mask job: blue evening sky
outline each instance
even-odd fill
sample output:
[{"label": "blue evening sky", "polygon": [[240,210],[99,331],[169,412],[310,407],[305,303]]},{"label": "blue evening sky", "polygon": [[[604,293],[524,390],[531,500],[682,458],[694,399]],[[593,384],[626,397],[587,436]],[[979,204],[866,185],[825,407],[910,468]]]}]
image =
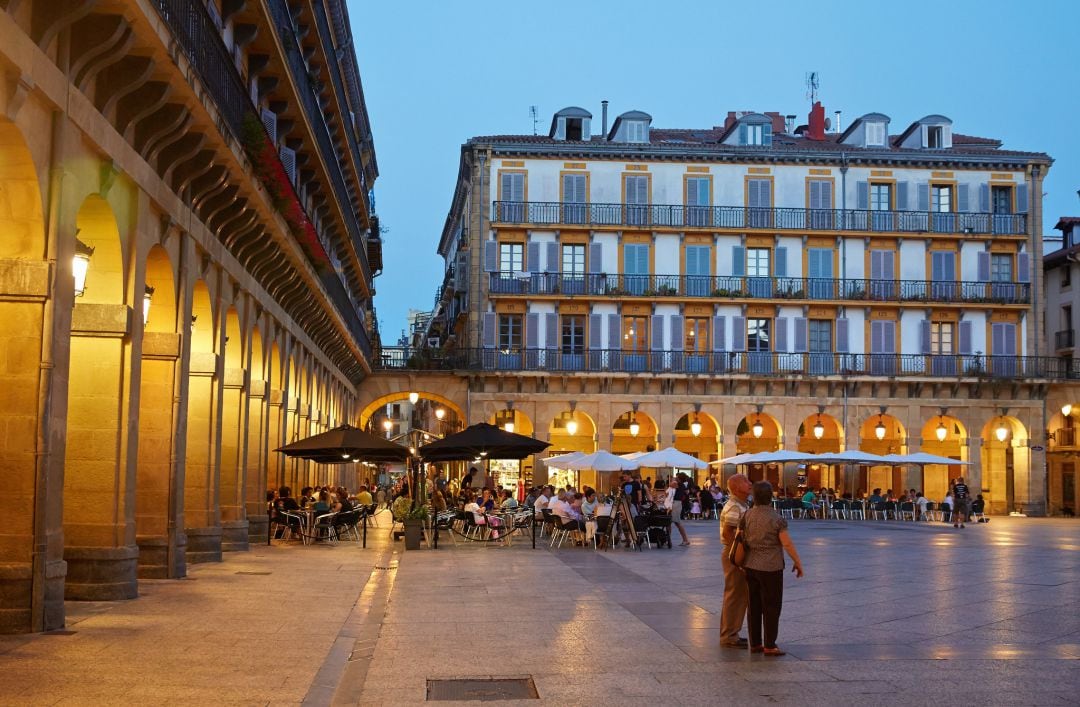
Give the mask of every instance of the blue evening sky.
[{"label": "blue evening sky", "polygon": [[958,133],[1002,139],[1005,149],[1044,151],[1056,160],[1044,184],[1044,234],[1061,235],[1052,229],[1060,215],[1079,215],[1080,56],[1074,36],[1080,24],[1080,3],[1070,0],[946,0],[895,2],[639,2],[564,2],[349,0],[352,25],[380,170],[376,191],[377,209],[384,227],[384,274],[376,280],[376,307],[384,344],[396,343],[409,308],[431,310],[443,274],[436,250],[457,175],[461,144],[473,135],[532,133],[529,105],[539,106],[539,132],[546,134],[554,111],[575,104],[592,112],[599,131],[601,99],[610,100],[610,117],[634,108],[650,113],[656,127],[693,128],[720,125],[729,109],[797,113],[803,123],[808,109],[804,75],[817,70],[826,115],[842,109],[844,123],[872,110],[890,115],[893,134],[925,115],[938,112],[951,118]]}]

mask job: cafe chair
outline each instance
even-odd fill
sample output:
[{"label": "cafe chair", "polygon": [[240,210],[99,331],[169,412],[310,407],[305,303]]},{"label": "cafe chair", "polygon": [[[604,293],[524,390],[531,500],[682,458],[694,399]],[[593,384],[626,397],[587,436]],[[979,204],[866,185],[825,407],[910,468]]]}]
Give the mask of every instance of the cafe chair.
[{"label": "cafe chair", "polygon": [[900,520],[908,520],[915,521],[915,506],[913,502],[902,502],[899,507]]}]

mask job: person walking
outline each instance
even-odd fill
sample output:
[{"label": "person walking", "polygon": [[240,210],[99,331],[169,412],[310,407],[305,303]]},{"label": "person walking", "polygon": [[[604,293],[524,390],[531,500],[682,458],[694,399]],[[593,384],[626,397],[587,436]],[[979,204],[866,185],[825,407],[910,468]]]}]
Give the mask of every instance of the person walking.
[{"label": "person walking", "polygon": [[678,530],[681,536],[682,540],[681,546],[689,546],[690,542],[681,520],[683,507],[683,502],[686,497],[686,491],[680,487],[679,483],[674,477],[669,482],[664,501],[664,507],[670,514],[671,522]]},{"label": "person walking", "polygon": [[750,652],[763,653],[768,656],[781,656],[786,653],[776,646],[779,620],[782,607],[784,558],[782,551],[786,551],[793,561],[793,570],[799,579],[803,576],[802,563],[788,533],[786,521],[772,507],[772,485],[767,481],[760,481],[752,485],[754,506],[744,514],[743,525],[748,551],[744,566],[748,591]]},{"label": "person walking", "polygon": [[954,497],[954,512],[953,516],[954,524],[954,528],[965,528],[964,524],[970,513],[970,491],[968,486],[964,483],[964,479],[960,477],[956,481],[953,487]]},{"label": "person walking", "polygon": [[728,559],[728,550],[735,537],[735,533],[740,521],[747,510],[748,497],[753,485],[744,474],[736,474],[728,479],[729,497],[721,513],[720,521],[722,548],[721,561],[724,573],[724,590],[721,617],[720,642],[725,647],[745,648],[748,644],[748,640],[739,635],[747,614],[748,598],[746,577],[743,571]]}]

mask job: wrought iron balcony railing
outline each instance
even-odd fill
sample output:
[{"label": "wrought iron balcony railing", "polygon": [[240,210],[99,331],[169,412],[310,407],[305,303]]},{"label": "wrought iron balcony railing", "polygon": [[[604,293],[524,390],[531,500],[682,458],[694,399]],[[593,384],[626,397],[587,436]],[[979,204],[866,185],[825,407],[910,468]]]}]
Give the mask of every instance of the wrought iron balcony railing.
[{"label": "wrought iron balcony railing", "polygon": [[1050,434],[1049,440],[1051,449],[1062,447],[1073,447],[1077,446],[1077,429],[1062,427]]},{"label": "wrought iron balcony railing", "polygon": [[489,295],[538,295],[643,297],[793,299],[905,302],[950,302],[1008,304],[1027,304],[1031,300],[1029,283],[954,281],[841,279],[788,277],[783,278],[724,276],[594,274],[572,274],[549,272],[490,272],[489,277]]},{"label": "wrought iron balcony railing", "polygon": [[[258,114],[231,56],[204,5],[186,0],[153,0],[153,4],[169,28],[224,119],[224,124],[238,143],[243,143],[245,116]],[[319,279],[358,345],[370,361],[372,353],[371,343],[341,281],[336,274],[321,269]],[[328,150],[328,159],[337,155],[331,148],[320,141],[320,149]],[[360,242],[355,223],[346,223],[356,233],[355,238]],[[309,92],[300,99],[314,101],[314,95]],[[335,192],[339,199],[343,197],[335,183]],[[361,262],[366,266],[366,254],[361,254]],[[301,78],[306,81],[306,69]],[[317,140],[320,131],[315,128]]]},{"label": "wrought iron balcony railing", "polygon": [[730,206],[640,205],[628,204],[494,201],[491,218],[493,223],[577,225],[590,226],[606,225],[648,228],[667,227],[714,229],[745,229],[884,232],[1022,235],[1026,233],[1027,214],[956,213],[790,208],[770,208]]},{"label": "wrought iron balcony railing", "polygon": [[1067,329],[1065,330],[1057,331],[1055,334],[1055,343],[1056,349],[1062,349],[1073,348],[1075,344],[1075,329]]},{"label": "wrought iron balcony railing", "polygon": [[593,350],[582,349],[569,352],[558,349],[463,349],[443,354],[429,350],[382,346],[374,362],[375,368],[392,369],[497,371],[579,372],[728,375],[743,374],[756,377],[829,376],[848,376],[898,378],[1080,379],[1080,360],[1064,360],[1059,358],[974,355],[940,355],[743,352],[714,352]]}]

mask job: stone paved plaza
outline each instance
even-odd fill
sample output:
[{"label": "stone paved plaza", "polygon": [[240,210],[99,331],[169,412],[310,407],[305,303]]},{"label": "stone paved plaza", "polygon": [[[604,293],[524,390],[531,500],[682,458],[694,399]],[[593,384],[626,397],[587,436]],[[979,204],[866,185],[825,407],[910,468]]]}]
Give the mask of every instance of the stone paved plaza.
[{"label": "stone paved plaza", "polygon": [[716,645],[721,582],[716,522],[691,522],[692,547],[634,552],[572,548],[531,550],[526,541],[509,548],[444,543],[438,552],[402,553],[386,539],[386,528],[372,532],[370,547],[255,547],[250,553],[228,554],[224,563],[194,566],[187,581],[142,582],[139,600],[107,604],[70,604],[69,633],[0,637],[0,704],[152,704],[183,700],[195,704],[407,704],[425,701],[429,678],[531,676],[542,702],[553,704],[943,704],[1078,704],[1080,697],[1080,527],[1073,521],[998,518],[960,530],[938,523],[795,521],[792,532],[808,573],[802,581],[788,575],[779,642],[789,655],[771,659]]}]

